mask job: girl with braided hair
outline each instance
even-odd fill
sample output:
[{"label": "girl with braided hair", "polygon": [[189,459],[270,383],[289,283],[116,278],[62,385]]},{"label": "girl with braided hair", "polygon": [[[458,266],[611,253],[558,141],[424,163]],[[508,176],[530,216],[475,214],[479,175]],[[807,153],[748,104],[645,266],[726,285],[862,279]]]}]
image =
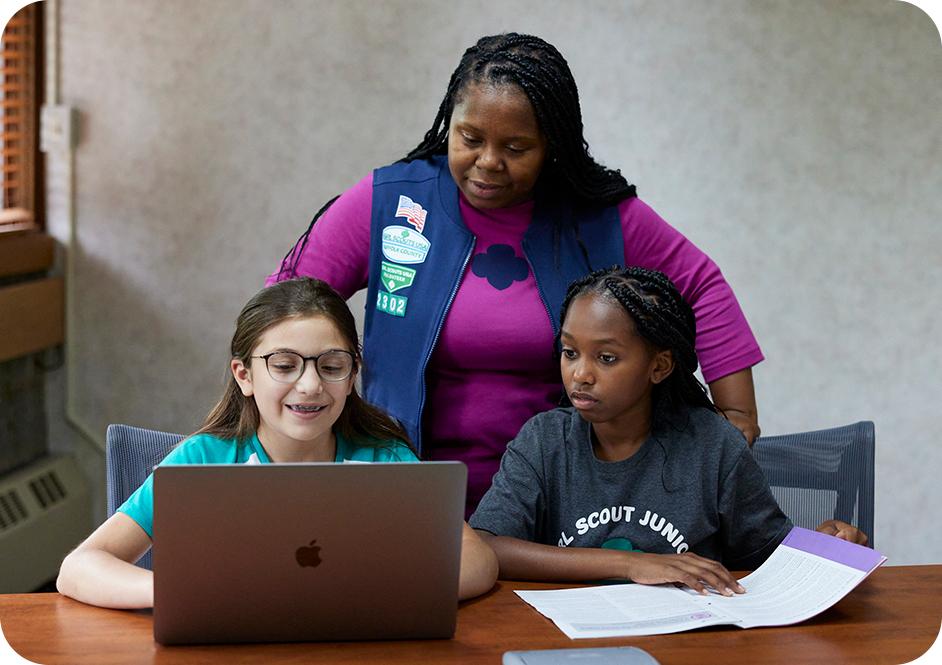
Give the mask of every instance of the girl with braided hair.
[{"label": "girl with braided hair", "polygon": [[267,283],[302,275],[322,278],[346,298],[367,286],[363,383],[365,397],[400,421],[424,459],[461,459],[469,468],[468,506],[471,511],[489,485],[507,443],[529,417],[557,405],[561,395],[554,343],[562,300],[569,282],[600,266],[635,264],[660,269],[672,276],[693,305],[701,334],[698,349],[713,397],[750,441],[759,433],[750,367],[763,357],[730,287],[712,261],[635,196],[635,188],[617,171],[603,167],[591,157],[584,136],[577,88],[565,59],[556,48],[535,36],[509,33],[484,37],[466,51],[449,82],[445,96],[425,138],[402,160],[377,170],[321,209]]},{"label": "girl with braided hair", "polygon": [[[594,272],[570,286],[562,306],[560,368],[571,405],[534,416],[508,446],[492,484],[470,521],[497,553],[502,578],[556,580],[628,579],[646,584],[681,583],[704,594],[708,585],[726,596],[744,591],[727,569],[753,569],[762,563],[793,527],[780,510],[740,431],[719,414],[694,374],[697,367],[695,321],[692,310],[665,274],[644,268],[614,268]],[[818,530],[862,545],[868,538],[852,525],[829,519]]]}]

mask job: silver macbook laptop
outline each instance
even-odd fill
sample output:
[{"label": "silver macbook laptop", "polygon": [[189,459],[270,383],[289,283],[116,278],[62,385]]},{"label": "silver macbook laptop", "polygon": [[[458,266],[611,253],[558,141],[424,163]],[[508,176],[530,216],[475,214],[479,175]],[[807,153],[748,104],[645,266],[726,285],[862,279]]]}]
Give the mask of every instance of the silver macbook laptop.
[{"label": "silver macbook laptop", "polygon": [[461,540],[467,471],[458,461],[384,464],[304,464],[162,466],[155,470],[154,548],[154,638],[162,644],[197,643],[449,638],[455,630]]}]

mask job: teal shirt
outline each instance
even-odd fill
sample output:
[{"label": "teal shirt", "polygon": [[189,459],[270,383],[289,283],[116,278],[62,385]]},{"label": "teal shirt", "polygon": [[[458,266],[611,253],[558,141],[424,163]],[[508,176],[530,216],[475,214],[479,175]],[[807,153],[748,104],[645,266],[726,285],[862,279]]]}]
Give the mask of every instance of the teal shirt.
[{"label": "teal shirt", "polygon": [[[199,434],[185,440],[167,455],[160,465],[177,464],[239,464],[254,463],[269,464],[271,460],[255,434],[240,446],[235,439],[221,439],[209,434]],[[417,456],[401,441],[388,441],[376,446],[357,446],[336,434],[336,451],[335,462],[417,462]],[[152,539],[153,535],[153,473],[145,481],[116,511],[128,514]]]}]

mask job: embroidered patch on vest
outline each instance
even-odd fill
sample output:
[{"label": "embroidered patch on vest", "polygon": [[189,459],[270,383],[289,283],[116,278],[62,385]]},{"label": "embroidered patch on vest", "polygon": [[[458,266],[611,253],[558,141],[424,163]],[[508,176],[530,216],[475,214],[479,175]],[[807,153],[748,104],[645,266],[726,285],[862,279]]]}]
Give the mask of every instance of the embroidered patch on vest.
[{"label": "embroidered patch on vest", "polygon": [[416,272],[415,269],[389,263],[383,261],[381,264],[381,279],[385,288],[391,293],[403,288],[410,287],[413,283]]},{"label": "embroidered patch on vest", "polygon": [[503,290],[509,287],[516,281],[522,281],[526,279],[529,273],[529,267],[526,260],[517,256],[514,250],[510,245],[502,244],[494,244],[489,247],[485,253],[479,253],[474,256],[471,265],[472,272],[479,277],[486,278],[490,285],[499,290]]},{"label": "embroidered patch on vest", "polygon": [[430,241],[421,234],[406,227],[395,225],[385,227],[382,231],[382,252],[387,260],[402,264],[414,264],[423,263],[426,259],[431,246]]},{"label": "embroidered patch on vest", "polygon": [[427,214],[427,211],[418,203],[406,196],[400,194],[395,217],[403,217],[421,233],[423,230]]},{"label": "embroidered patch on vest", "polygon": [[378,292],[377,295],[376,309],[382,312],[395,316],[404,317],[408,299],[406,296],[399,296],[383,292]]}]

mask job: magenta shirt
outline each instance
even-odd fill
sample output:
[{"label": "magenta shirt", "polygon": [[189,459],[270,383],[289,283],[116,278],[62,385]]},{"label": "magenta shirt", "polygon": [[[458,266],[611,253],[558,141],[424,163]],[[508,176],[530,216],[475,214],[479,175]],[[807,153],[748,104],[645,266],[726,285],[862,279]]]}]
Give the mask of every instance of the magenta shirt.
[{"label": "magenta shirt", "polygon": [[[558,360],[554,356],[552,327],[537,290],[535,279],[524,257],[521,242],[532,215],[533,201],[502,209],[481,211],[459,196],[460,211],[465,225],[477,237],[475,246],[426,372],[427,400],[423,424],[424,455],[427,459],[464,461],[469,471],[468,506],[472,511],[487,489],[507,444],[531,416],[556,406],[561,390]],[[697,350],[704,379],[709,382],[759,363],[764,358],[731,289],[714,262],[640,200],[632,197],[619,204],[627,264],[656,269],[668,274],[694,309],[697,320]],[[342,195],[315,224],[298,266],[298,273],[327,281],[346,299],[367,285],[372,194],[372,173]],[[277,270],[265,283],[277,281]]]}]

